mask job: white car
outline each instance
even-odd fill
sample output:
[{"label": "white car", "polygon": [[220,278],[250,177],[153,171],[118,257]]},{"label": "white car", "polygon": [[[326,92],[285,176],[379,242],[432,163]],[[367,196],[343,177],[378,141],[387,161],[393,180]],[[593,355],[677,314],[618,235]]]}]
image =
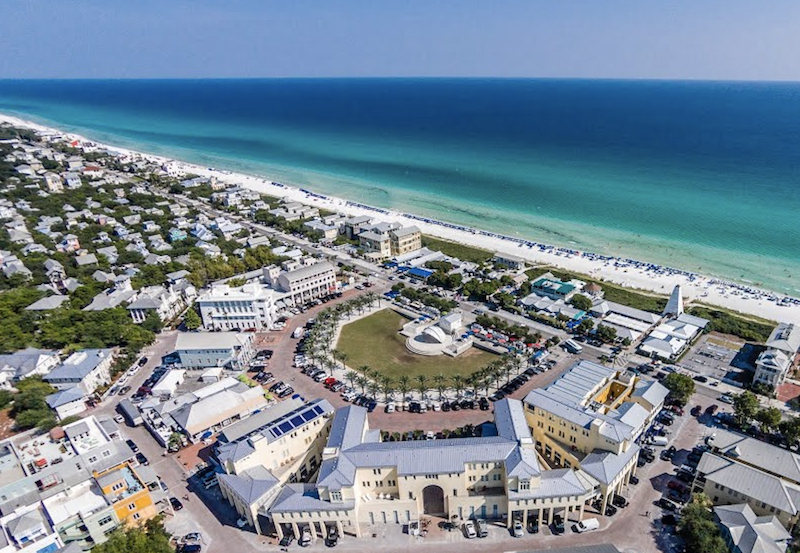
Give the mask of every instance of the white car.
[{"label": "white car", "polygon": [[468,520],[464,522],[463,529],[464,534],[467,539],[473,539],[477,537],[477,534],[474,522],[472,520]]},{"label": "white car", "polygon": [[721,401],[728,404],[732,404],[734,400],[733,396],[729,394],[723,394],[723,395],[719,397],[719,401]]},{"label": "white car", "polygon": [[393,413],[395,410],[395,405],[392,403],[390,403],[386,405],[385,413]]},{"label": "white car", "polygon": [[514,522],[514,523],[512,531],[513,531],[513,537],[517,538],[521,538],[524,535],[522,523],[518,520]]}]

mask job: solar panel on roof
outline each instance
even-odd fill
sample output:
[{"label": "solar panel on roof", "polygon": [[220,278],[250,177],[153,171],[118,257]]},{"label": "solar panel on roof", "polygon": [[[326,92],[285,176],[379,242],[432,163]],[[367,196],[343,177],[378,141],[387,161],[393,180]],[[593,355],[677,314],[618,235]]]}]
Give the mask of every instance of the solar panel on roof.
[{"label": "solar panel on roof", "polygon": [[315,413],[320,415],[323,414],[323,410],[322,407],[318,406],[316,406],[312,409]]},{"label": "solar panel on roof", "polygon": [[302,417],[298,416],[291,418],[291,424],[296,428],[302,425],[303,421]]},{"label": "solar panel on roof", "polygon": [[301,415],[303,419],[307,422],[311,420],[316,416],[314,412],[310,410],[305,412]]},{"label": "solar panel on roof", "polygon": [[280,423],[279,428],[283,433],[288,432],[292,429],[292,425],[288,422],[285,422],[281,424]]}]

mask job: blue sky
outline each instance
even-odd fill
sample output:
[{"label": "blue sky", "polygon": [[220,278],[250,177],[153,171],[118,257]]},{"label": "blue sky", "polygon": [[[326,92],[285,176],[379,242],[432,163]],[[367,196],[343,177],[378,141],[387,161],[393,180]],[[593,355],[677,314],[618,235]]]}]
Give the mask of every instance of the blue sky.
[{"label": "blue sky", "polygon": [[800,80],[800,0],[700,0],[349,0],[1,0],[0,11],[0,78],[77,77],[83,78],[417,76],[576,77],[763,80]]}]

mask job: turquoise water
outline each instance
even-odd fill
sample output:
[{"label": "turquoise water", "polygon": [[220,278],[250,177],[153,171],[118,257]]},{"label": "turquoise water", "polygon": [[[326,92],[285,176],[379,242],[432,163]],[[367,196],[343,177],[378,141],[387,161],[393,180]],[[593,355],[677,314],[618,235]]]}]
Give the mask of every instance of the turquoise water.
[{"label": "turquoise water", "polygon": [[96,140],[215,167],[256,174],[349,199],[559,245],[656,262],[716,276],[753,283],[796,295],[800,288],[800,84],[526,80],[377,80],[107,81],[0,81],[0,110],[88,136]]}]

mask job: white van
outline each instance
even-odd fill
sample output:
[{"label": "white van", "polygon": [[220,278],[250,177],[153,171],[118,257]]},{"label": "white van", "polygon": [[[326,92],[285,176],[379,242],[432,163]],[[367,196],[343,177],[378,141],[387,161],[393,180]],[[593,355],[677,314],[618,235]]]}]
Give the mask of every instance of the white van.
[{"label": "white van", "polygon": [[650,442],[654,445],[659,446],[667,446],[668,444],[668,440],[666,437],[662,436],[653,436],[650,438]]},{"label": "white van", "polygon": [[596,518],[588,518],[577,523],[575,526],[578,533],[581,533],[589,531],[596,530],[599,528],[599,520]]}]

